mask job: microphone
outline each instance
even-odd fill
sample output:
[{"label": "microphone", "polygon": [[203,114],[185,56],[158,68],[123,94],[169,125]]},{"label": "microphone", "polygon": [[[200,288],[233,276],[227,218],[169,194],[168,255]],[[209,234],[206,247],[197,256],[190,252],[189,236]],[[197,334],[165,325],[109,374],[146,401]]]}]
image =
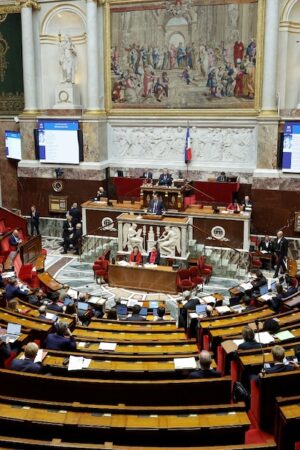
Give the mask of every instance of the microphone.
[{"label": "microphone", "polygon": [[263,360],[263,369],[264,371],[265,361],[265,356],[263,348],[260,337],[259,328],[259,320],[257,319],[255,319],[255,323],[258,337],[258,340],[262,354]]}]

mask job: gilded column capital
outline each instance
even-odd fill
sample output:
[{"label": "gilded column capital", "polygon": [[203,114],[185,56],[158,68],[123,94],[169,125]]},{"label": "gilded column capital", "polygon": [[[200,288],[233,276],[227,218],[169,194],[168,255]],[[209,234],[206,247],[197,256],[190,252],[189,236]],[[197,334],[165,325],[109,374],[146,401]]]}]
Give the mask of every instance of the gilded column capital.
[{"label": "gilded column capital", "polygon": [[20,4],[21,8],[30,8],[38,10],[40,9],[40,5],[39,5],[38,1],[34,0],[20,0],[16,2],[19,4]]}]

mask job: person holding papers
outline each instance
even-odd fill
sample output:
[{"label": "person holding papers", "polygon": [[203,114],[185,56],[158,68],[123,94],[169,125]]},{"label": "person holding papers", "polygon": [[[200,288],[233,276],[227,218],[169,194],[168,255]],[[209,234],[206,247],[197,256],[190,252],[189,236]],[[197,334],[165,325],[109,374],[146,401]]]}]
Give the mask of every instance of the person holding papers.
[{"label": "person holding papers", "polygon": [[150,201],[148,209],[148,212],[158,215],[162,215],[164,207],[163,208],[163,203],[162,201],[158,199],[158,195],[156,194],[154,194],[152,199]]},{"label": "person holding papers", "polygon": [[133,251],[131,253],[129,258],[129,262],[135,264],[133,265],[138,265],[142,264],[143,260],[143,259],[142,255],[137,246],[135,246],[134,248],[133,246]]},{"label": "person holding papers", "polygon": [[242,205],[243,211],[248,212],[252,212],[252,203],[249,196],[247,195],[246,195],[243,200]]},{"label": "person holding papers", "polygon": [[273,278],[277,278],[279,273],[279,270],[282,268],[284,274],[287,270],[287,261],[288,247],[288,243],[287,239],[283,236],[283,232],[282,231],[278,231],[276,240],[274,242],[274,249],[276,256],[277,261],[276,262],[276,269]]},{"label": "person holding papers", "polygon": [[199,355],[199,369],[193,371],[189,374],[188,378],[211,378],[220,377],[221,373],[217,372],[215,369],[211,368],[211,365],[212,361],[211,356],[209,352],[205,350],[202,350]]},{"label": "person holding papers", "polygon": [[56,333],[49,333],[44,342],[44,346],[46,349],[59,350],[63,350],[61,351],[67,350],[71,351],[76,350],[76,343],[74,338],[69,328],[67,323],[59,321],[55,323]]},{"label": "person holding papers", "polygon": [[263,368],[261,372],[260,371],[260,376],[263,376],[265,374],[279,373],[283,372],[292,371],[299,368],[299,366],[296,362],[286,360],[285,355],[285,351],[283,347],[278,345],[275,345],[272,349],[273,364],[269,367],[267,368]]},{"label": "person holding papers", "polygon": [[39,349],[37,344],[33,342],[29,342],[25,347],[24,351],[25,357],[24,359],[17,359],[17,358],[12,361],[10,368],[12,370],[23,372],[34,373],[42,373],[43,371],[43,367],[40,361],[35,363],[34,361],[37,355]]},{"label": "person holding papers", "polygon": [[156,245],[154,245],[149,253],[147,260],[148,263],[151,264],[159,265],[160,263],[160,252],[158,250]]}]

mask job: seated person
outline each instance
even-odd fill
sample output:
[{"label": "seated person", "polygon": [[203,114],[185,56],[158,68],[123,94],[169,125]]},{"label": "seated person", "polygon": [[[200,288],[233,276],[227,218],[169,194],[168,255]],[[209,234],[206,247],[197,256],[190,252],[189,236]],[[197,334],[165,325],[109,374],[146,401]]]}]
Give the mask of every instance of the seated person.
[{"label": "seated person", "polygon": [[247,195],[246,195],[243,200],[242,205],[243,211],[250,212],[252,211],[252,203],[249,196]]},{"label": "seated person", "polygon": [[216,181],[219,182],[227,182],[227,178],[225,173],[223,170],[217,178]]},{"label": "seated person", "polygon": [[260,251],[264,251],[269,253],[273,253],[274,252],[274,248],[273,243],[270,239],[269,235],[265,235],[263,239],[260,242],[258,248]]},{"label": "seated person", "polygon": [[287,276],[286,277],[286,281],[287,287],[285,291],[283,292],[282,297],[282,298],[286,298],[291,296],[297,292],[298,292],[298,288],[294,286],[293,280],[291,277]]},{"label": "seated person", "polygon": [[98,191],[97,191],[95,199],[98,201],[102,199],[100,198],[107,197],[107,194],[102,186],[101,185],[98,189]]},{"label": "seated person", "polygon": [[0,368],[4,368],[5,362],[6,359],[10,357],[11,353],[11,349],[10,344],[5,342],[4,340],[0,340]]},{"label": "seated person", "polygon": [[48,349],[57,350],[67,350],[71,351],[76,350],[76,343],[74,338],[69,328],[67,323],[62,321],[58,321],[55,323],[56,333],[49,333],[44,342],[44,348]]},{"label": "seated person", "polygon": [[26,299],[27,295],[25,291],[20,288],[16,279],[16,278],[13,277],[9,279],[8,283],[5,288],[5,293],[7,301],[8,300],[10,300],[16,297],[22,299]]},{"label": "seated person", "polygon": [[165,317],[165,312],[166,312],[164,307],[161,306],[157,308],[157,316],[153,319],[156,321],[163,321],[165,320],[164,315]]},{"label": "seated person", "polygon": [[153,173],[151,171],[147,170],[148,171],[144,171],[142,177],[143,178],[150,180],[154,179],[153,178]]},{"label": "seated person", "polygon": [[25,358],[23,359],[19,359],[15,358],[12,362],[10,368],[12,370],[23,372],[34,373],[41,373],[43,372],[43,368],[42,363],[38,362],[39,363],[35,363],[34,360],[37,354],[39,349],[37,344],[33,342],[29,342],[25,347],[24,352]]},{"label": "seated person", "polygon": [[275,345],[272,349],[272,352],[273,362],[270,368],[263,368],[259,376],[263,376],[264,374],[277,373],[283,372],[292,371],[299,368],[298,364],[292,361],[287,361],[285,358],[285,351],[283,347],[279,345]]},{"label": "seated person", "polygon": [[244,326],[242,332],[242,336],[244,340],[244,342],[240,344],[239,343],[238,350],[246,350],[255,349],[260,347],[260,345],[255,339],[255,334],[253,330],[248,326]]},{"label": "seated person", "polygon": [[283,296],[283,286],[280,284],[276,284],[276,289],[277,295],[266,301],[269,307],[277,313],[279,312]]},{"label": "seated person", "polygon": [[211,368],[211,363],[212,361],[210,353],[206,350],[202,350],[199,355],[199,364],[200,368],[193,371],[189,374],[188,378],[210,378],[219,377],[222,375],[214,369]]},{"label": "seated person", "polygon": [[135,246],[134,245],[133,250],[130,255],[129,260],[130,263],[134,263],[136,265],[142,264],[143,260],[143,259],[142,255],[137,246]]},{"label": "seated person", "polygon": [[172,177],[169,173],[167,169],[164,169],[162,174],[160,176],[158,181],[158,185],[163,186],[171,186],[173,181],[172,178]]},{"label": "seated person", "polygon": [[49,303],[46,308],[52,311],[59,312],[61,313],[65,311],[64,310],[62,306],[58,305],[59,298],[60,298],[58,293],[53,293],[51,297],[52,303]]},{"label": "seated person", "polygon": [[38,310],[39,313],[39,317],[38,318],[42,320],[49,320],[46,317],[47,310],[47,306],[45,305],[41,305]]},{"label": "seated person", "polygon": [[255,273],[256,277],[251,283],[253,286],[253,290],[255,291],[259,291],[259,288],[267,284],[267,280],[263,274],[260,270],[257,270]]},{"label": "seated person", "polygon": [[229,211],[233,211],[240,212],[241,210],[241,208],[239,204],[237,199],[233,199],[235,200],[227,206],[227,210]]},{"label": "seated person", "polygon": [[111,309],[107,312],[106,317],[109,320],[118,320],[118,317],[116,308],[113,308]]},{"label": "seated person", "polygon": [[18,245],[23,242],[19,235],[19,232],[16,228],[12,233],[9,238],[9,243],[11,247],[15,247],[16,250],[18,246]]},{"label": "seated person", "polygon": [[21,313],[21,310],[17,307],[19,307],[19,304],[17,299],[12,299],[8,301],[7,305],[7,309],[13,312],[17,313]]},{"label": "seated person", "polygon": [[278,333],[280,330],[280,326],[279,319],[277,318],[269,318],[265,320],[263,324],[263,328],[262,331],[266,331],[270,333],[272,335]]},{"label": "seated person", "polygon": [[139,314],[141,310],[141,306],[137,304],[133,306],[132,311],[132,315],[126,319],[124,320],[129,321],[146,321],[146,317],[142,316]]},{"label": "seated person", "polygon": [[148,209],[148,212],[158,215],[160,215],[162,214],[164,209],[163,202],[160,200],[159,199],[157,194],[154,194],[152,199],[150,201]]},{"label": "seated person", "polygon": [[149,253],[148,257],[147,258],[147,262],[151,264],[154,264],[159,265],[160,263],[160,252],[158,250],[156,245],[154,245]]},{"label": "seated person", "polygon": [[29,295],[27,300],[31,305],[38,306],[42,305],[44,300],[46,297],[46,295],[42,289],[37,288],[33,290],[32,294]]},{"label": "seated person", "polygon": [[242,298],[241,301],[241,305],[245,308],[244,311],[245,312],[250,311],[256,308],[255,303],[254,305],[255,300],[251,298],[251,296],[245,294]]}]

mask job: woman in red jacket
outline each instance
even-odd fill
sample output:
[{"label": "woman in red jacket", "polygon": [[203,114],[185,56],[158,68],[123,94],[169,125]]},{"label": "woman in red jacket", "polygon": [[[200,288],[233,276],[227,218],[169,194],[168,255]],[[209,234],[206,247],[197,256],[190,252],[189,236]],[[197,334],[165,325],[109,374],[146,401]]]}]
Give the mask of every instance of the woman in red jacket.
[{"label": "woman in red jacket", "polygon": [[133,250],[130,255],[129,260],[130,263],[134,263],[136,265],[142,264],[143,260],[143,259],[142,255],[137,246],[136,246],[132,248],[134,249]]}]

